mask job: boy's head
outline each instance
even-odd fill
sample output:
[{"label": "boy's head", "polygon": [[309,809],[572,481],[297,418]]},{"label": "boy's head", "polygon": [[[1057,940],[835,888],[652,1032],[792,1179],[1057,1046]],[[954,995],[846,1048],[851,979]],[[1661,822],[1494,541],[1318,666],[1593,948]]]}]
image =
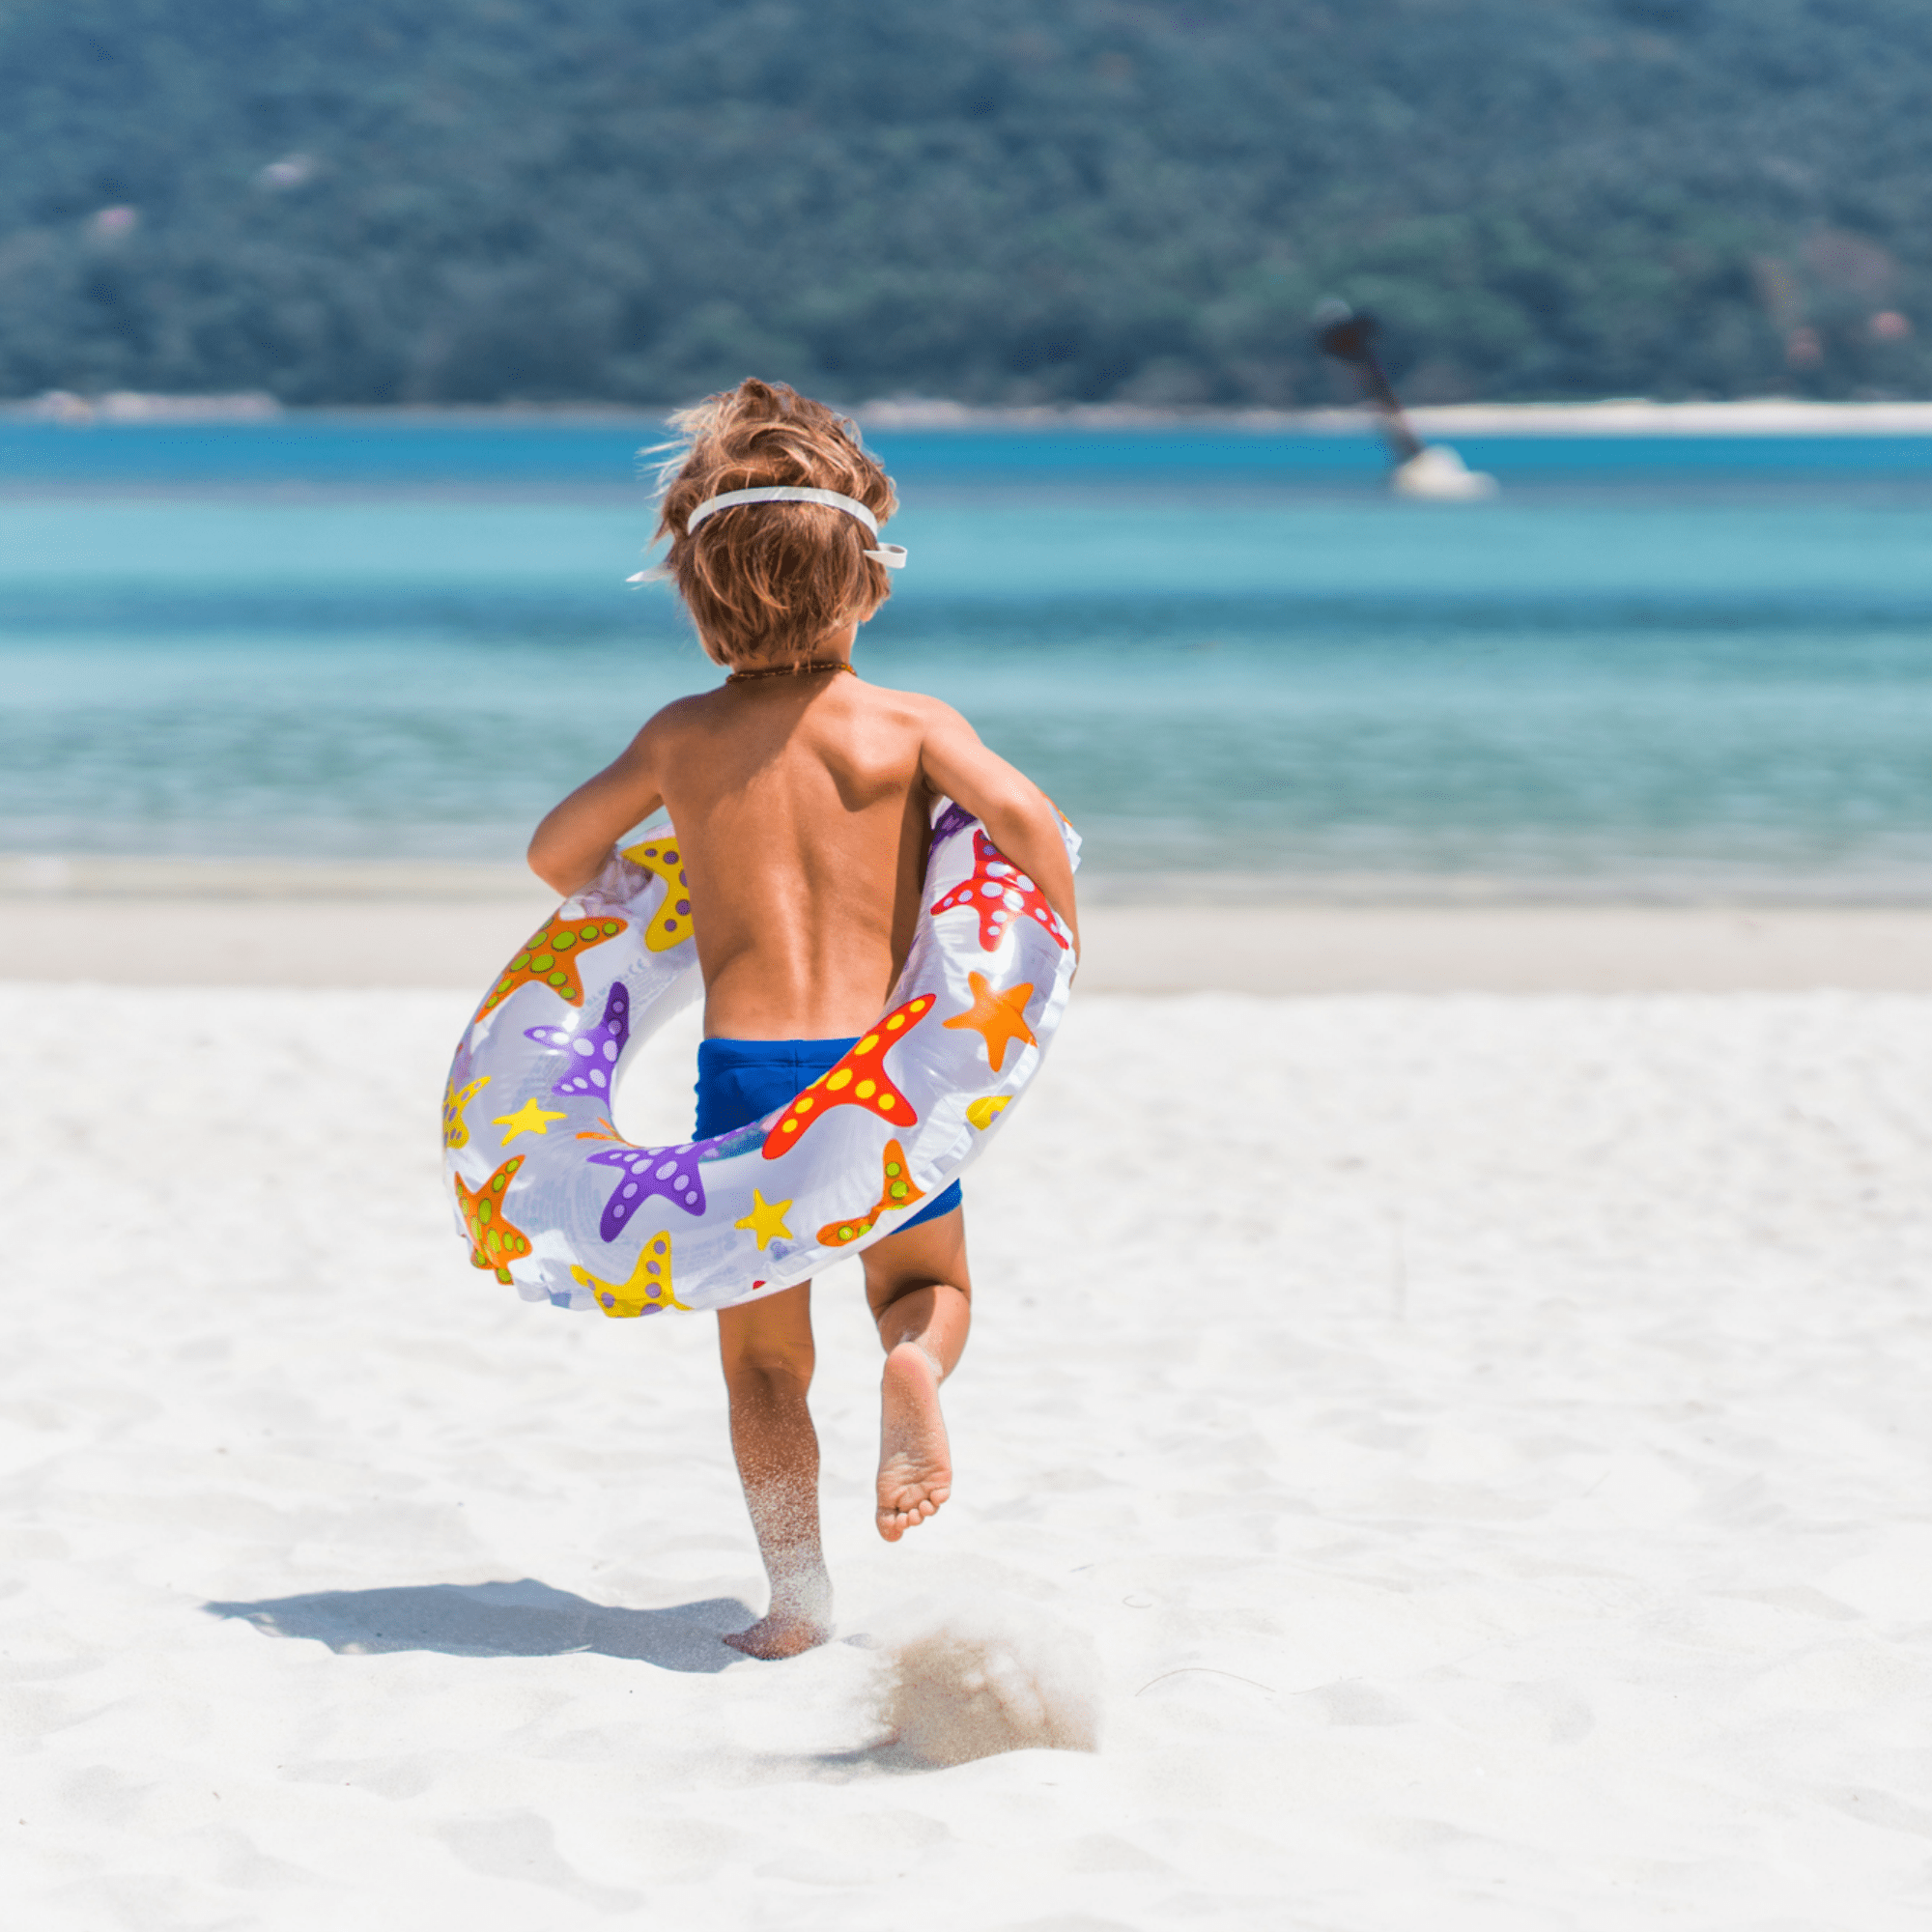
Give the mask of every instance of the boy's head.
[{"label": "boy's head", "polygon": [[699,504],[724,492],[766,486],[802,486],[827,489],[865,503],[882,525],[897,506],[891,480],[860,444],[856,429],[824,406],[781,385],[748,379],[733,392],[716,395],[671,417],[685,453],[667,465],[657,535],[671,538],[663,565],[690,611],[706,652],[717,662],[741,668],[812,647],[872,613],[891,592],[887,570],[865,554],[876,541],[849,513],[821,503],[737,504],[708,517],[689,535],[686,521]]}]

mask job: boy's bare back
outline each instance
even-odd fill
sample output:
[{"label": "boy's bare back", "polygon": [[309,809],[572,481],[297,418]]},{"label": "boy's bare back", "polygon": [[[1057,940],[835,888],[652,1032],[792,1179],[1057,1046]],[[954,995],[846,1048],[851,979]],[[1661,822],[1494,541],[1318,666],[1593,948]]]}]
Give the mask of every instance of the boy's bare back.
[{"label": "boy's bare back", "polygon": [[[562,803],[539,830],[531,861],[558,890],[571,891],[594,871],[614,838],[664,805],[679,837],[706,990],[705,1033],[728,1038],[827,1037],[857,1035],[880,1013],[902,964],[919,913],[932,801],[944,793],[977,813],[1008,855],[1037,878],[1052,903],[1071,922],[1071,874],[1049,806],[1028,780],[981,745],[964,719],[937,699],[870,686],[855,675],[821,670],[725,686],[674,703],[649,721],[621,758]],[[842,664],[851,641],[845,638],[822,656]]]},{"label": "boy's bare back", "polygon": [[648,724],[642,742],[682,841],[706,992],[706,1031],[725,1037],[835,1037],[860,1033],[882,1009],[911,939],[922,883],[931,798],[920,755],[932,702],[865,685],[856,676],[817,674],[728,686],[671,706]]}]

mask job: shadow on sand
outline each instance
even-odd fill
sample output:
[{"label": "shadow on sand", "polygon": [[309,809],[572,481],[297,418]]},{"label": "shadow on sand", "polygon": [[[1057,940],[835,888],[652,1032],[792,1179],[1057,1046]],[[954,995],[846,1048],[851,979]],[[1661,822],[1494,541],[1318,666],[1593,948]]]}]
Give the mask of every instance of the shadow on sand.
[{"label": "shadow on sand", "polygon": [[246,1620],[268,1634],[319,1640],[343,1656],[419,1651],[465,1656],[528,1657],[592,1653],[691,1673],[716,1673],[742,1659],[721,1640],[724,1633],[745,1628],[755,1614],[736,1599],[713,1599],[651,1610],[605,1606],[531,1579],[465,1585],[444,1584],[326,1592],[255,1602],[210,1602],[203,1606],[211,1615]]},{"label": "shadow on sand", "polygon": [[890,1736],[875,1742],[851,1748],[796,1754],[769,1754],[761,1761],[767,1776],[784,1780],[801,1779],[829,1783],[846,1783],[866,1776],[923,1775],[948,1768],[945,1762],[929,1758]]}]

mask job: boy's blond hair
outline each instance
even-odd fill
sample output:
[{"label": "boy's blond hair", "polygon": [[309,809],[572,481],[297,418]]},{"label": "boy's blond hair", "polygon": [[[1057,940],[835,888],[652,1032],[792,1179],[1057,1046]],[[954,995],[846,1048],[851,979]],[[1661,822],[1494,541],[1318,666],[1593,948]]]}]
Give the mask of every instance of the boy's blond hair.
[{"label": "boy's blond hair", "polygon": [[711,497],[734,490],[775,485],[825,488],[863,501],[883,525],[897,507],[892,481],[860,442],[856,426],[787,386],[748,379],[732,392],[716,394],[669,418],[682,449],[664,468],[658,536],[671,538],[663,567],[675,583],[709,656],[723,665],[744,665],[813,646],[849,624],[868,617],[891,593],[887,569],[864,554],[876,541],[853,515],[811,502],[736,505],[706,519],[693,535],[684,530],[691,512]]}]

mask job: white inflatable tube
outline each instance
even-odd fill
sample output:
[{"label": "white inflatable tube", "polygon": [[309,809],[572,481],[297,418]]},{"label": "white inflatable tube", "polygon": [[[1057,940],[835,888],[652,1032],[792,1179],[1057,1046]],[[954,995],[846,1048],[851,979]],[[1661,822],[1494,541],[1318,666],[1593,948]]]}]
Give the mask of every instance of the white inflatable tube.
[{"label": "white inflatable tube", "polygon": [[[974,1161],[1038,1067],[1065,1009],[1075,960],[1067,931],[1033,882],[1001,856],[972,815],[942,799],[936,807],[923,908],[904,969],[887,1010],[839,1063],[784,1107],[715,1140],[645,1148],[623,1140],[612,1122],[611,1095],[626,1056],[701,990],[677,838],[668,827],[614,854],[594,882],[559,908],[493,984],[458,1046],[444,1095],[445,1166],[472,1263],[533,1300],[628,1318],[670,1308],[717,1310],[799,1282],[896,1229]],[[1079,839],[1064,830],[1076,866]]]}]

